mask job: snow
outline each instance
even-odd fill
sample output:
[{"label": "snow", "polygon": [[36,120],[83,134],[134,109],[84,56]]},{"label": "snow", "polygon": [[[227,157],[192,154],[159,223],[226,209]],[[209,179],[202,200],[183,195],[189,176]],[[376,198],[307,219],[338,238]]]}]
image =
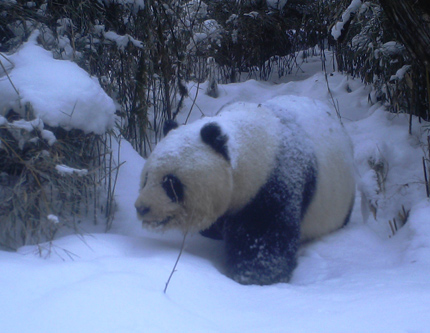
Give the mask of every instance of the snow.
[{"label": "snow", "polygon": [[0,116],[0,125],[7,129],[8,129],[9,133],[13,135],[15,139],[19,142],[19,147],[22,151],[26,142],[29,141],[35,140],[35,138],[29,135],[33,130],[39,130],[42,137],[44,139],[51,145],[56,141],[55,135],[51,132],[47,130],[44,130],[44,122],[39,118],[30,121],[26,121],[22,119],[14,121],[9,123],[6,118]]},{"label": "snow", "polygon": [[143,44],[142,42],[135,39],[129,35],[127,34],[123,36],[119,35],[113,31],[103,32],[105,38],[115,43],[123,52],[130,42],[131,43],[132,43],[135,47],[143,49]]},{"label": "snow", "polygon": [[55,215],[51,214],[50,213],[47,217],[49,221],[55,224],[58,224],[59,222],[59,218]]},{"label": "snow", "polygon": [[42,130],[41,133],[42,138],[47,141],[50,146],[51,146],[56,142],[56,138],[54,134],[50,131],[48,130]]},{"label": "snow", "polygon": [[359,10],[362,5],[362,0],[352,0],[350,4],[344,12],[340,21],[335,24],[332,28],[331,34],[335,40],[338,40],[342,33],[342,31],[344,27],[350,20],[355,13]]},{"label": "snow", "polygon": [[390,81],[395,81],[395,80],[399,81],[403,80],[407,72],[411,67],[411,65],[405,65],[400,68],[400,69],[396,71],[396,74],[391,76]]},{"label": "snow", "polygon": [[[102,134],[113,127],[114,121],[115,106],[113,100],[105,94],[97,79],[92,77],[73,62],[53,59],[52,53],[37,45],[38,32],[36,30],[18,52],[8,56],[8,60],[15,65],[10,71],[9,76],[0,76],[0,114],[4,114],[12,108],[17,112],[25,113],[25,104],[30,102],[36,117],[41,119],[44,123],[54,127],[60,126],[66,129],[80,129],[87,133],[93,132],[97,134]],[[14,90],[15,86],[19,94]],[[14,86],[10,84],[12,80]]]},{"label": "snow", "polygon": [[255,19],[256,18],[259,16],[259,13],[255,11],[251,11],[251,12],[243,14],[244,16],[248,16]]},{"label": "snow", "polygon": [[55,168],[61,175],[72,174],[76,174],[80,176],[83,176],[87,174],[89,170],[85,169],[77,169],[69,167],[65,165],[56,165]]},{"label": "snow", "polygon": [[[49,243],[23,247],[16,253],[0,252],[0,332],[13,332],[278,332],[402,332],[409,331],[424,332],[429,330],[430,292],[430,203],[426,196],[422,173],[423,143],[426,139],[425,125],[414,118],[412,124],[413,135],[408,134],[409,116],[387,113],[381,104],[368,105],[368,99],[375,100],[371,88],[338,73],[327,77],[334,100],[339,109],[343,122],[355,145],[355,161],[363,197],[358,193],[350,223],[345,228],[314,242],[307,243],[301,248],[297,267],[290,282],[266,286],[243,286],[226,277],[223,268],[223,243],[195,235],[188,235],[183,253],[166,293],[162,292],[177,257],[183,236],[176,232],[157,234],[142,229],[135,215],[133,204],[137,196],[140,174],[144,161],[124,139],[116,149],[125,163],[121,167],[115,194],[119,206],[110,232],[66,236]],[[197,120],[201,114],[214,115],[222,108],[237,101],[261,103],[278,96],[290,94],[314,98],[334,109],[324,74],[315,70],[322,67],[317,60],[310,59],[301,66],[305,72],[271,84],[254,81],[219,86],[220,98],[214,99],[204,94],[207,85],[202,83],[191,120]],[[402,205],[409,214],[408,222],[393,235],[388,223],[402,211]],[[377,181],[378,171],[370,167],[379,163],[387,168],[383,191]],[[181,120],[185,120],[198,86],[192,83],[189,87],[190,95]],[[46,52],[30,43],[34,61],[47,58]],[[369,201],[376,205],[376,213],[363,218]],[[70,66],[67,70],[70,76],[80,73],[78,68]],[[58,91],[51,91],[49,97],[59,97]],[[29,76],[28,82],[36,81],[38,77]],[[29,91],[27,98],[34,98]]]},{"label": "snow", "polygon": [[394,41],[390,41],[385,43],[379,48],[374,51],[375,58],[378,59],[383,55],[393,57],[400,54],[404,52],[405,48],[403,45],[398,43]]}]

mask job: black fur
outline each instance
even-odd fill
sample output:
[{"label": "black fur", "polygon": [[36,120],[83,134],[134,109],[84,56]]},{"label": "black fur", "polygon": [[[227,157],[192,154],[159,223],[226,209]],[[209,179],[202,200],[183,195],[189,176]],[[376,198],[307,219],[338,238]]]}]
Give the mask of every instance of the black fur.
[{"label": "black fur", "polygon": [[296,187],[301,184],[290,184],[279,182],[276,171],[250,204],[229,219],[224,226],[224,235],[226,246],[228,274],[235,280],[243,284],[270,284],[278,282],[288,282],[296,265],[297,253],[300,243],[300,223],[312,198],[316,184],[316,171],[309,168],[306,181],[302,186],[302,192],[298,198]]},{"label": "black fur", "polygon": [[183,202],[184,196],[184,187],[182,183],[176,176],[172,175],[168,174],[170,175],[166,175],[163,179],[162,186],[167,195],[173,203],[174,202]]},{"label": "black fur", "polygon": [[230,217],[224,225],[224,233],[227,261],[227,274],[239,283],[264,285],[279,282],[287,282],[296,264],[296,253],[299,247],[300,237],[300,219],[297,210],[293,208],[289,214],[282,199],[286,195],[274,196],[270,192],[282,190],[282,185],[272,181],[266,184],[254,200],[238,213]]},{"label": "black fur", "polygon": [[223,238],[224,221],[225,217],[221,217],[207,229],[200,231],[200,233],[202,236],[216,240],[222,240]]},{"label": "black fur", "polygon": [[[297,253],[300,243],[300,224],[315,194],[318,168],[316,157],[307,148],[309,144],[305,139],[301,128],[294,123],[284,122],[285,130],[280,140],[280,146],[276,158],[275,166],[266,182],[246,206],[234,213],[228,212],[221,217],[209,228],[203,231],[202,235],[217,239],[224,239],[226,252],[226,260],[227,274],[236,281],[243,284],[257,284],[262,285],[289,281],[297,262]],[[208,137],[221,136],[218,125],[208,123],[207,127],[215,134]]]},{"label": "black fur", "polygon": [[203,126],[200,132],[201,137],[203,142],[207,144],[213,149],[224,157],[228,161],[230,161],[227,144],[228,136],[222,133],[220,126],[216,123],[212,122],[207,124]]},{"label": "black fur", "polygon": [[352,214],[352,212],[354,205],[355,200],[355,196],[354,196],[351,203],[350,208],[346,217],[344,221],[343,227],[344,226],[346,226],[349,222],[350,218]]},{"label": "black fur", "polygon": [[297,253],[300,243],[300,223],[314,195],[316,184],[317,166],[314,158],[307,167],[301,169],[302,182],[290,182],[280,181],[282,173],[288,172],[281,168],[275,169],[268,181],[260,190],[253,200],[241,210],[234,214],[227,213],[209,228],[200,233],[204,236],[217,239],[224,239],[226,248],[227,264],[227,274],[239,283],[246,284],[257,284],[262,285],[288,281],[296,265]]},{"label": "black fur", "polygon": [[177,128],[178,126],[177,122],[173,120],[167,120],[164,122],[163,129],[163,135],[165,136],[172,130]]}]

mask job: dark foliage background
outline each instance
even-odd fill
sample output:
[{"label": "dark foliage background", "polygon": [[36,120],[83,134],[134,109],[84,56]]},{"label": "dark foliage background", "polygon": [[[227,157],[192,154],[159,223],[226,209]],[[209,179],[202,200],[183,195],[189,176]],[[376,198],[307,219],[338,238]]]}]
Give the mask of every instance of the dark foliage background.
[{"label": "dark foliage background", "polygon": [[[45,48],[53,50],[57,58],[72,59],[91,74],[97,76],[105,89],[119,104],[119,114],[123,116],[121,131],[142,155],[147,155],[159,139],[164,120],[175,118],[187,93],[186,82],[212,80],[213,84],[235,82],[248,78],[267,80],[274,74],[281,76],[290,73],[296,62],[297,51],[306,50],[317,45],[322,49],[334,49],[337,61],[337,69],[376,87],[378,100],[385,102],[393,112],[407,112],[428,119],[428,87],[425,67],[403,45],[399,35],[393,27],[393,19],[389,20],[378,0],[364,0],[360,10],[351,17],[338,40],[334,40],[330,32],[333,25],[340,20],[345,9],[351,4],[351,0],[289,0],[283,8],[271,8],[266,1],[250,0],[176,1],[158,0],[131,1],[101,0],[97,1],[41,0],[31,2],[19,0],[0,2],[0,51],[13,52],[36,27],[43,32],[41,40]],[[397,80],[392,76],[405,65],[409,65],[405,76]],[[396,47],[387,47],[387,42],[396,42]]]}]

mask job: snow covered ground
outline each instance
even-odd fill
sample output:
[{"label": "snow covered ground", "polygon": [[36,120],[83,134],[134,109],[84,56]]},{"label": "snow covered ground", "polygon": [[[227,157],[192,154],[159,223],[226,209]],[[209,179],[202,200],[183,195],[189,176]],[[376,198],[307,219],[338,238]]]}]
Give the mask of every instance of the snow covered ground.
[{"label": "snow covered ground", "polygon": [[[299,264],[290,283],[267,286],[242,286],[223,275],[222,243],[196,235],[187,237],[184,252],[165,295],[163,290],[178,254],[182,239],[180,233],[157,234],[142,230],[136,218],[133,205],[138,191],[139,175],[144,161],[125,140],[121,142],[121,160],[127,162],[121,167],[116,192],[118,208],[111,232],[67,236],[48,244],[23,247],[16,253],[0,252],[0,332],[397,332],[430,332],[430,204],[426,198],[422,172],[423,141],[426,135],[425,126],[414,119],[412,136],[408,134],[408,116],[388,114],[378,105],[369,105],[370,88],[335,72],[328,80],[332,95],[338,106],[344,123],[354,142],[359,186],[365,195],[363,201],[359,191],[351,221],[347,227],[322,239],[304,245],[300,252]],[[193,113],[193,120],[200,116],[199,108],[207,115],[214,114],[225,105],[235,101],[261,102],[278,95],[293,94],[318,99],[330,105],[333,100],[328,91],[326,81],[318,59],[311,59],[309,63],[303,64],[299,82],[295,74],[273,85],[254,81],[220,86],[220,97],[216,99],[206,96],[202,84]],[[403,207],[410,212],[408,222],[394,235],[388,221],[397,218]],[[370,167],[369,162],[386,167],[381,174],[385,175],[384,192],[380,191],[376,174]],[[191,85],[190,99],[185,108],[185,114],[191,105],[197,86]],[[368,201],[376,208],[376,216],[370,211]]]}]

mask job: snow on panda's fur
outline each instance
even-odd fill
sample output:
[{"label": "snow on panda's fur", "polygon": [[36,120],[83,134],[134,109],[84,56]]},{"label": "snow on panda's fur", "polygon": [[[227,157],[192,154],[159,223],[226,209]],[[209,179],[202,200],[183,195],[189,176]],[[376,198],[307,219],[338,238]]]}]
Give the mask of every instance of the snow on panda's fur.
[{"label": "snow on panda's fur", "polygon": [[142,173],[140,194],[135,204],[138,214],[144,226],[163,230],[175,227],[184,231],[198,231],[205,236],[225,240],[227,274],[235,280],[243,284],[269,284],[288,281],[296,264],[297,252],[301,241],[317,238],[341,227],[347,222],[354,202],[355,187],[351,144],[337,118],[330,115],[327,107],[321,103],[304,97],[282,96],[261,105],[249,103],[237,103],[230,105],[216,117],[204,118],[191,124],[174,129],[159,143],[145,163]]}]

